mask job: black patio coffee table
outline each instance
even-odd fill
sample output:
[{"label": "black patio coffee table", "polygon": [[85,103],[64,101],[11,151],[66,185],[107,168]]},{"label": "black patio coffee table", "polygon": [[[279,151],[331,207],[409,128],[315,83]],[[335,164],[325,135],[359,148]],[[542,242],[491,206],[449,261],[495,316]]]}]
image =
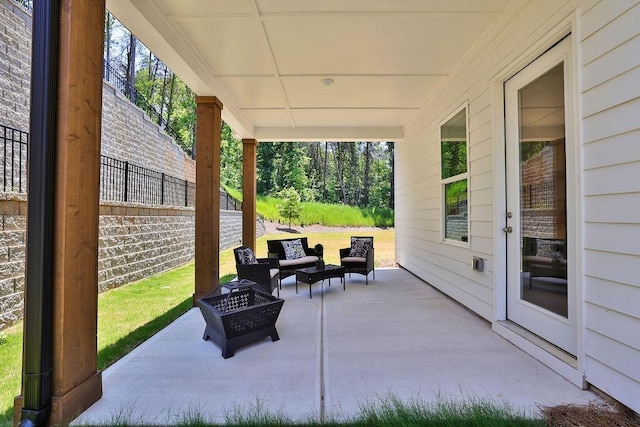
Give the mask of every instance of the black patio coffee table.
[{"label": "black patio coffee table", "polygon": [[346,286],[344,277],[345,271],[344,267],[336,265],[327,264],[323,268],[311,267],[303,268],[295,270],[296,276],[296,293],[298,293],[298,281],[300,281],[309,284],[309,295],[312,299],[311,285],[321,280],[328,279],[330,284],[330,278],[341,278],[343,285],[343,290],[346,290]]}]

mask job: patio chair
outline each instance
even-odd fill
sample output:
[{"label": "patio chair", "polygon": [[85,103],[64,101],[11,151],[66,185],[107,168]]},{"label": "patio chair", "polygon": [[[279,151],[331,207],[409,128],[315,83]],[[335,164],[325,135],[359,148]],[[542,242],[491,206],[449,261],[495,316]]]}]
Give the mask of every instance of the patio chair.
[{"label": "patio chair", "polygon": [[251,280],[264,288],[270,295],[275,287],[279,297],[279,289],[278,285],[280,277],[279,270],[278,259],[274,258],[256,258],[252,249],[246,246],[241,246],[233,250],[236,263],[236,268],[238,280],[245,279]]},{"label": "patio chair", "polygon": [[366,285],[368,285],[368,276],[369,272],[373,272],[373,278],[375,281],[374,256],[374,244],[373,237],[355,236],[351,236],[351,246],[348,248],[343,248],[339,250],[340,254],[340,263],[345,269],[345,273],[356,273],[364,275]]}]

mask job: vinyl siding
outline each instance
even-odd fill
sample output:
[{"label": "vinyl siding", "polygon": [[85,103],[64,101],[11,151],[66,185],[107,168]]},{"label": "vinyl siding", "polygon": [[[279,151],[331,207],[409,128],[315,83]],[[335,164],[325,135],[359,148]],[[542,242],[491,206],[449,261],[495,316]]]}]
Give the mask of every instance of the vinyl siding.
[{"label": "vinyl siding", "polygon": [[[405,129],[405,139],[396,146],[396,255],[399,264],[489,320],[494,320],[494,251],[501,221],[495,219],[495,155],[493,111],[502,107],[492,105],[494,93],[491,84],[496,75],[532,60],[531,51],[543,52],[550,46],[540,42],[569,18],[576,17],[574,39],[578,45],[576,71],[578,84],[579,144],[576,148],[581,168],[579,176],[582,246],[577,255],[581,261],[582,271],[577,280],[582,297],[577,303],[582,326],[579,332],[579,364],[587,381],[640,413],[640,409],[640,303],[640,143],[640,0],[536,0],[512,2],[501,20],[485,35]],[[469,248],[442,243],[439,146],[439,123],[464,103],[468,103],[469,129]],[[486,273],[473,272],[470,261],[475,254],[487,258]]]},{"label": "vinyl siding", "polygon": [[583,12],[581,19],[582,118],[583,132],[584,239],[585,353],[585,374],[588,381],[635,410],[640,411],[640,290],[640,179],[640,32],[640,1],[602,0]]},{"label": "vinyl siding", "polygon": [[[527,49],[560,22],[575,11],[575,3],[571,1],[537,0],[532,2],[513,2],[502,20],[477,43],[475,52],[471,52],[453,72],[448,80],[405,130],[405,140],[397,145],[396,174],[396,239],[398,263],[457,300],[486,319],[493,320],[495,316],[494,299],[493,255],[497,225],[493,218],[495,207],[494,194],[493,88],[491,84],[494,75],[516,60]],[[468,103],[469,131],[469,248],[442,242],[439,145],[439,123],[467,101]],[[474,272],[471,266],[473,256],[480,256],[486,259],[485,272]]]}]

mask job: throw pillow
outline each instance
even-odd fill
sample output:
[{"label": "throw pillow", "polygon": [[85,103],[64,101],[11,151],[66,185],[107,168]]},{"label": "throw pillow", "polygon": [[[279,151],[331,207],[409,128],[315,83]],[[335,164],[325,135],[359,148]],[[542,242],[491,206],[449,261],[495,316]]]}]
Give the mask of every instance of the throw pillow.
[{"label": "throw pillow", "polygon": [[297,239],[289,241],[281,241],[284,249],[286,259],[289,260],[298,259],[306,256],[300,239]]},{"label": "throw pillow", "polygon": [[242,264],[256,264],[258,263],[253,252],[251,248],[245,248],[238,251],[238,257],[241,265]]},{"label": "throw pillow", "polygon": [[368,251],[372,248],[373,244],[372,239],[368,238],[352,238],[351,243],[351,248],[349,256],[352,257],[358,257],[362,258],[366,257]]}]

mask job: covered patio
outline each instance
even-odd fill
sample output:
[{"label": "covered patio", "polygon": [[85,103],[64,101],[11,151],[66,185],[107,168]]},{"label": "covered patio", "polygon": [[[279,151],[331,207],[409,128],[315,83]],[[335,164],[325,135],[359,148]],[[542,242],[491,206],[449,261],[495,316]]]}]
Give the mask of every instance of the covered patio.
[{"label": "covered patio", "polygon": [[538,406],[565,403],[584,403],[598,398],[592,392],[580,390],[548,368],[493,332],[488,323],[404,269],[380,269],[366,287],[362,276],[347,277],[346,292],[334,278],[330,288],[327,282],[312,285],[313,299],[309,299],[306,284],[296,295],[293,276],[284,280],[281,296],[286,300],[276,326],[281,340],[272,343],[269,338],[237,350],[234,357],[223,359],[219,348],[210,341],[202,341],[204,322],[198,308],[193,309],[103,373],[104,396],[77,419],[77,423],[102,424],[116,420],[152,424],[171,424],[184,419],[187,414],[198,414],[206,420],[225,422],[225,415],[238,408],[250,413],[260,401],[265,411],[298,420],[350,417],[358,414],[360,406],[393,395],[405,401],[417,399],[427,402],[476,399],[507,403],[517,410],[536,413]]},{"label": "covered patio", "polygon": [[[225,408],[264,398],[270,408],[301,419],[310,415],[352,415],[361,402],[392,392],[402,398],[470,395],[508,400],[518,408],[590,399],[593,395],[579,389],[594,386],[637,411],[640,386],[637,296],[637,249],[627,237],[638,235],[638,188],[632,178],[640,165],[633,141],[640,98],[626,87],[637,80],[639,2],[491,0],[427,1],[333,1],[43,0],[34,7],[34,47],[31,138],[30,176],[25,328],[24,386],[16,401],[16,417],[42,425],[65,421],[97,402],[82,420],[96,422],[131,410],[131,419],[160,423],[195,406],[218,420]],[[105,6],[196,92],[197,144],[194,301],[217,286],[219,274],[219,205],[221,126],[224,119],[243,140],[243,244],[255,248],[256,146],[269,141],[394,141],[396,262],[407,270],[382,270],[368,287],[349,282],[344,293],[338,286],[316,299],[284,289],[285,307],[278,323],[281,341],[258,343],[224,362],[213,344],[201,341],[202,319],[195,309],[104,374],[96,368],[98,206],[103,32]],[[521,299],[520,185],[506,153],[517,154],[520,140],[516,103],[505,107],[533,79],[559,64],[563,63],[563,104],[533,105],[531,110],[551,119],[560,110],[567,158],[556,162],[564,167],[566,178],[562,238],[568,241],[567,312],[558,314]],[[452,241],[447,234],[446,192],[452,177],[443,177],[442,128],[461,113],[467,171],[459,175],[466,197],[466,234]],[[449,299],[422,281],[429,282],[458,302]]]}]

